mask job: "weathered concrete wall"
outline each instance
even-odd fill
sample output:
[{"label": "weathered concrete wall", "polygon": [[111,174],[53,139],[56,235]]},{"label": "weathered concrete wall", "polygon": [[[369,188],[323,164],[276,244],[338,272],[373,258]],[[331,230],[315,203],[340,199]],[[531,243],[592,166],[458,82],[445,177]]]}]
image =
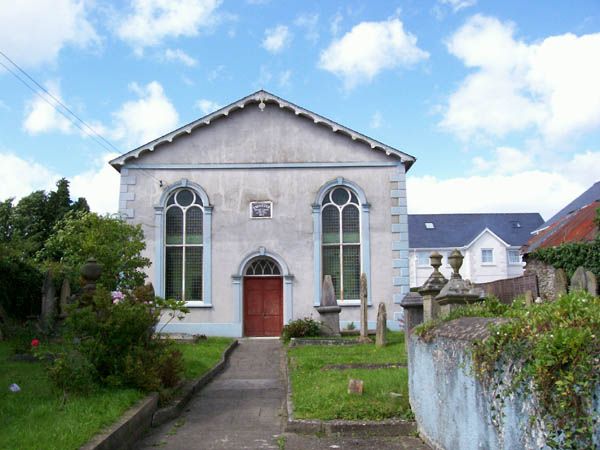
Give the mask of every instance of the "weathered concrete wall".
[{"label": "weathered concrete wall", "polygon": [[[293,303],[286,317],[297,318],[308,316],[320,318],[314,307],[315,296],[312,205],[318,192],[326,183],[339,177],[354,183],[364,191],[368,203],[370,232],[371,300],[370,319],[375,320],[377,302],[385,302],[389,317],[401,312],[400,295],[408,292],[408,245],[404,167],[399,159],[348,138],[271,104],[262,112],[255,106],[249,106],[198,130],[162,146],[125,165],[122,171],[121,210],[128,215],[131,223],[143,225],[147,248],[145,254],[154,262],[147,274],[157,287],[159,265],[155,260],[160,241],[155,209],[165,189],[184,179],[199,184],[208,196],[212,208],[212,277],[204,282],[212,285],[212,306],[192,309],[183,322],[174,321],[169,331],[239,336],[241,311],[232,280],[245,256],[261,247],[280,256],[294,276],[292,281]],[[249,201],[273,200],[273,218],[265,220],[249,219]],[[343,325],[350,322],[359,323],[359,307],[344,306],[340,319]],[[315,163],[309,168],[297,167],[304,163]],[[281,164],[281,168],[264,167],[273,163]],[[230,167],[240,163],[246,164],[243,168]]]},{"label": "weathered concrete wall", "polygon": [[[480,339],[487,335],[487,326],[492,319],[472,318],[463,318],[443,324],[435,331],[432,342],[426,342],[412,334],[409,340],[409,383],[410,403],[416,419],[421,436],[436,449],[457,450],[503,449],[508,450],[549,449],[546,445],[546,431],[540,417],[532,415],[536,408],[535,397],[522,395],[505,395],[484,386],[471,375],[472,362],[466,347],[475,339]],[[600,386],[592,409],[596,415],[600,414]],[[600,444],[600,423],[596,422],[594,439],[596,447]]]}]

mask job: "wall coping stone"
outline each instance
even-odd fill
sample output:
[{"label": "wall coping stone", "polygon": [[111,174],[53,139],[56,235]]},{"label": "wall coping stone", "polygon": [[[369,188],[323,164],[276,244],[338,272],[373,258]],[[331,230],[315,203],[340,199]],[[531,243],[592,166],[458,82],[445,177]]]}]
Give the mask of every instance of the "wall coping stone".
[{"label": "wall coping stone", "polygon": [[478,340],[482,340],[490,336],[489,325],[500,325],[509,322],[509,319],[501,318],[464,317],[449,321],[444,322],[429,332],[429,335],[433,338],[444,338],[472,342]]}]

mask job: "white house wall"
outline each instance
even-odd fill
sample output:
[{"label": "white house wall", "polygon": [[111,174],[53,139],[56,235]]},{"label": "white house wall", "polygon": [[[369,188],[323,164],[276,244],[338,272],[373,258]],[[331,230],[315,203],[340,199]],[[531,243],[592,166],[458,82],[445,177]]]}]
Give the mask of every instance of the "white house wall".
[{"label": "white house wall", "polygon": [[[131,223],[141,224],[146,238],[146,256],[154,262],[148,271],[149,280],[156,286],[161,286],[156,260],[157,236],[155,209],[163,192],[171,185],[186,179],[201,186],[208,196],[212,207],[212,275],[209,281],[212,292],[212,307],[192,309],[183,322],[176,322],[169,331],[178,332],[241,336],[242,325],[239,318],[244,316],[235,300],[235,286],[232,279],[245,255],[260,249],[277,254],[284,260],[293,276],[292,282],[293,300],[290,311],[285,312],[286,319],[310,316],[318,320],[318,314],[314,307],[314,265],[312,205],[320,188],[329,181],[341,178],[353,182],[363,190],[369,203],[371,295],[370,321],[375,322],[377,302],[385,302],[390,320],[403,310],[398,304],[408,287],[408,247],[404,167],[398,159],[334,132],[269,103],[262,113],[256,106],[249,106],[187,136],[179,138],[126,164],[121,171],[122,181],[120,209]],[[249,201],[273,200],[273,219],[249,219]],[[344,306],[341,315],[342,324],[359,321],[359,307]]]}]

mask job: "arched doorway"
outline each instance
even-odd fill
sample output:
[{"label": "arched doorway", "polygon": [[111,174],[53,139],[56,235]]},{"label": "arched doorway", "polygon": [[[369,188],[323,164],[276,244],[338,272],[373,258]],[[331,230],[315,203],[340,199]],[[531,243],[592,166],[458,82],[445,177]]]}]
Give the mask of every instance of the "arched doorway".
[{"label": "arched doorway", "polygon": [[243,308],[244,316],[243,320],[244,336],[280,336],[283,325],[283,278],[280,267],[275,260],[266,256],[260,256],[250,261],[245,268],[243,282]]}]

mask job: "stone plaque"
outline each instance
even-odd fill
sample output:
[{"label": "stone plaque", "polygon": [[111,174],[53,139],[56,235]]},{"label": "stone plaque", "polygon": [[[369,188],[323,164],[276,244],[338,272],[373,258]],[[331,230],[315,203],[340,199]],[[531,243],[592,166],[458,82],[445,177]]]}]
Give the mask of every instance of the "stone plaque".
[{"label": "stone plaque", "polygon": [[273,201],[255,201],[250,203],[250,218],[257,219],[268,219],[272,218],[273,208]]}]

